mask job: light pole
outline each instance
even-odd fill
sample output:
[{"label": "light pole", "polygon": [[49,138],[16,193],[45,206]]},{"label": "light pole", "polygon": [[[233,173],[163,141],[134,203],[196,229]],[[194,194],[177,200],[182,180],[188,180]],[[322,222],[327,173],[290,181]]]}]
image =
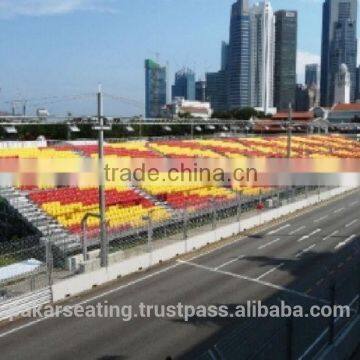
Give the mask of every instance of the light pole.
[{"label": "light pole", "polygon": [[105,185],[104,162],[104,131],[111,128],[108,126],[104,126],[103,105],[103,98],[102,89],[99,85],[97,96],[97,106],[98,112],[97,116],[98,120],[98,125],[93,128],[99,132],[98,141],[98,150],[99,182],[99,205],[100,227],[101,258],[101,267],[108,267],[108,241],[106,231],[106,204]]}]

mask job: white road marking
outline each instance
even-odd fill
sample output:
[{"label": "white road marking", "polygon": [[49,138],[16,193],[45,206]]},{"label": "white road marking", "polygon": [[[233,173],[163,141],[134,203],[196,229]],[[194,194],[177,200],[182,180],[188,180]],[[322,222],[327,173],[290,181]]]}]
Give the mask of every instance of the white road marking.
[{"label": "white road marking", "polygon": [[341,242],[337,245],[335,246],[335,250],[337,250],[347,245],[355,238],[356,238],[356,235],[352,235],[350,236],[342,242]]},{"label": "white road marking", "polygon": [[218,270],[227,266],[240,260],[245,258],[245,256],[243,255],[241,256],[240,256],[236,258],[226,262],[219,266],[214,269],[217,270]]},{"label": "white road marking", "polygon": [[335,235],[339,233],[339,230],[337,230],[335,231],[329,235],[323,238],[323,241],[326,241]]},{"label": "white road marking", "polygon": [[334,211],[335,214],[341,212],[345,210],[345,208],[341,208]]},{"label": "white road marking", "polygon": [[287,225],[281,226],[281,227],[271,231],[266,235],[270,235],[275,234],[282,230],[291,226],[290,224],[285,224]]},{"label": "white road marking", "polygon": [[261,250],[266,248],[280,241],[282,239],[278,238],[270,242],[259,247],[258,250]]},{"label": "white road marking", "polygon": [[358,219],[356,219],[351,222],[345,225],[346,228],[350,227],[358,221]]},{"label": "white road marking", "polygon": [[309,299],[315,300],[325,304],[329,303],[327,300],[319,298],[291,289],[278,285],[261,280],[254,279],[247,276],[234,273],[221,270],[216,270],[216,269],[188,261],[178,260],[179,263],[184,264],[198,268],[204,270],[220,274],[225,275],[244,280],[268,287],[278,290],[293,294]]},{"label": "white road marking", "polygon": [[349,206],[354,206],[358,204],[359,202],[360,201],[355,201],[351,203],[350,202]]},{"label": "white road marking", "polygon": [[[180,264],[179,262],[175,264],[160,270],[147,275],[132,281],[113,289],[107,291],[98,295],[85,300],[81,302],[69,305],[71,307],[75,307],[84,305],[100,299],[136,284],[140,283],[146,280],[166,272],[179,266]],[[4,332],[0,334],[0,338],[2,338],[22,330],[52,318],[51,316],[46,316],[29,322],[23,325],[14,328],[8,331]]]},{"label": "white road marking", "polygon": [[304,254],[308,252],[313,249],[316,245],[317,244],[314,244],[312,245],[307,248],[303,250],[302,250],[296,254],[296,258],[298,258],[302,256]]},{"label": "white road marking", "polygon": [[299,228],[289,233],[289,235],[293,235],[306,228],[305,224],[304,226],[302,226]]},{"label": "white road marking", "polygon": [[329,217],[329,215],[325,215],[327,216],[324,216],[318,219],[314,220],[315,223],[322,222],[320,221],[324,220]]},{"label": "white road marking", "polygon": [[310,238],[312,236],[322,231],[322,229],[317,229],[315,230],[309,234],[307,235],[305,235],[298,240],[298,242],[301,242],[305,240]]},{"label": "white road marking", "polygon": [[282,263],[277,266],[271,269],[263,274],[257,278],[255,279],[258,280],[259,280],[265,277],[275,271],[282,267],[285,264],[283,263]]},{"label": "white road marking", "polygon": [[[79,303],[71,305],[73,306],[77,306],[85,304],[99,299],[133,285],[139,283],[159,274],[164,273],[172,269],[177,267],[182,262],[178,261],[177,263],[173,265],[133,281],[103,293]],[[41,318],[33,321],[32,321],[20,326],[14,328],[6,332],[0,333],[0,338],[2,338],[37,324],[49,319],[51,318],[45,316]],[[208,255],[217,251],[231,246],[242,241],[247,239],[248,237],[244,236],[239,238],[234,241],[217,248],[204,252],[193,257],[189,260],[194,260],[204,256]],[[300,295],[309,298],[317,299],[305,294],[296,292],[289,289],[283,288],[269,283],[269,286],[275,287],[276,289],[283,290],[288,290],[294,293],[298,293]],[[349,205],[355,206],[358,202],[358,200]],[[320,300],[325,303],[329,303],[325,300]],[[260,283],[264,283],[259,281],[258,281]]]}]

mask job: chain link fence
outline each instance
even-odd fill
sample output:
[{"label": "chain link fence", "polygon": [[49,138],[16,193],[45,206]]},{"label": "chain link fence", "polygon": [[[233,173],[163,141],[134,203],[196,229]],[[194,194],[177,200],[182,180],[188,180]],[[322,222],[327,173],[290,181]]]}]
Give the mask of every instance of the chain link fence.
[{"label": "chain link fence", "polygon": [[[276,318],[269,317],[248,319],[243,321],[239,320],[239,324],[233,330],[200,356],[198,360],[257,359],[272,359],[287,360],[300,359],[304,360],[316,358],[327,345],[331,345],[343,332],[346,328],[360,313],[360,290],[359,285],[360,271],[358,262],[335,280],[330,279],[324,289],[328,296],[321,300],[312,299],[295,295],[279,293],[263,302],[268,308],[283,301],[292,307],[301,306],[304,316],[291,316]],[[315,307],[325,309],[320,316],[308,316]]]},{"label": "chain link fence", "polygon": [[[152,208],[149,212],[136,227],[129,226],[120,228],[111,227],[107,223],[108,261],[109,265],[119,262],[124,259],[137,255],[151,252],[162,247],[215,229],[220,227],[260,213],[267,208],[275,208],[307,197],[317,193],[321,190],[314,187],[271,189],[257,196],[242,196],[238,194],[235,199],[218,201],[211,199],[200,207],[196,208],[191,204],[185,204],[183,209],[174,210],[161,203],[157,203],[156,209],[161,208],[169,215],[163,219],[151,216]],[[42,237],[37,236],[31,236],[9,242],[0,243],[0,275],[0,299],[4,299],[35,290],[51,284],[62,279],[84,272],[89,272],[99,269],[101,265],[99,228],[89,228],[84,222],[82,231],[74,245],[73,236],[66,234],[60,238],[52,227],[52,223],[48,222]],[[330,189],[323,187],[322,192]]]}]

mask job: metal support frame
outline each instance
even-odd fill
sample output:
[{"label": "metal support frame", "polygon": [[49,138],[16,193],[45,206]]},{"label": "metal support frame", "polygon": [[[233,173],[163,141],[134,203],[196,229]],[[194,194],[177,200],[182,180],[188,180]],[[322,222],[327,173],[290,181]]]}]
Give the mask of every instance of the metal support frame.
[{"label": "metal support frame", "polygon": [[[335,320],[336,320],[335,316],[332,315],[329,319],[329,344],[333,344],[333,343],[335,339]],[[332,309],[334,309],[336,296],[336,285],[335,283],[330,286],[330,305]]]},{"label": "metal support frame", "polygon": [[52,244],[50,240],[51,239],[47,239],[46,244],[46,261],[48,280],[48,285],[51,286],[53,285],[53,261]]},{"label": "metal support frame", "polygon": [[188,239],[188,228],[189,216],[187,208],[187,204],[186,204],[184,209],[183,210],[183,239],[186,240]]},{"label": "metal support frame", "polygon": [[287,329],[287,358],[288,360],[292,360],[293,358],[293,350],[294,332],[294,321],[292,317],[290,317],[287,321],[286,325]]},{"label": "metal support frame", "polygon": [[101,218],[100,214],[94,213],[86,213],[82,219],[81,222],[82,235],[81,238],[82,247],[83,257],[84,262],[88,260],[87,240],[86,238],[87,222],[88,218],[93,217],[98,219],[102,219]]},{"label": "metal support frame", "polygon": [[148,222],[148,228],[147,232],[148,232],[147,242],[148,252],[151,253],[153,249],[152,250],[153,234],[153,221],[151,215],[153,213],[154,209],[151,209],[148,213],[148,215],[147,216],[143,216],[143,220]]},{"label": "metal support frame", "polygon": [[215,201],[214,199],[211,199],[210,204],[211,202],[212,216],[212,230],[215,230],[217,227],[217,211]]}]

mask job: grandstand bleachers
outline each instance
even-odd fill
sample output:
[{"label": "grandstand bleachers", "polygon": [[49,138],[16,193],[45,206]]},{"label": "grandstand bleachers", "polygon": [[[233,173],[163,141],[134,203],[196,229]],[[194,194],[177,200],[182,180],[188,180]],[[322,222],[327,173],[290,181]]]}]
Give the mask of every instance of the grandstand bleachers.
[{"label": "grandstand bleachers", "polygon": [[[81,232],[81,221],[87,212],[98,212],[99,195],[98,189],[94,188],[85,189],[73,188],[61,188],[34,192],[29,195],[30,199],[39,206],[48,214],[53,217],[65,228],[71,232],[77,234]],[[169,216],[165,209],[156,207],[154,203],[129,188],[119,187],[106,190],[106,216],[110,230],[115,229],[125,229],[143,226],[144,222],[142,217],[150,213],[154,220],[159,221],[167,219]],[[95,218],[90,218],[88,224],[90,229],[96,229],[99,225],[99,220]]]},{"label": "grandstand bleachers", "polygon": [[[134,229],[144,226],[143,215],[150,215],[157,222],[165,221],[172,216],[171,209],[180,210],[186,207],[195,211],[210,208],[212,203],[222,204],[236,200],[236,192],[241,192],[242,196],[255,196],[270,190],[266,188],[244,187],[239,184],[232,184],[232,187],[226,188],[221,184],[190,181],[178,183],[169,181],[160,177],[157,182],[143,181],[137,184],[138,190],[126,185],[108,186],[106,192],[106,216],[110,231],[119,231],[123,229]],[[143,158],[147,159],[170,158],[240,159],[250,157],[282,158],[287,154],[287,136],[278,137],[222,138],[191,140],[174,140],[134,141],[105,144],[105,158]],[[54,186],[37,184],[33,186],[26,186],[21,189],[26,190],[29,198],[40,209],[72,234],[80,234],[81,221],[86,212],[98,212],[98,190],[94,188],[54,188]],[[360,158],[360,143],[341,136],[332,136],[312,135],[310,136],[293,136],[292,145],[292,158]],[[70,142],[59,146],[32,148],[0,149],[0,159],[61,159],[65,160],[97,157],[97,144],[80,144]],[[91,218],[88,223],[90,229],[96,230],[99,226],[99,219]]]}]

